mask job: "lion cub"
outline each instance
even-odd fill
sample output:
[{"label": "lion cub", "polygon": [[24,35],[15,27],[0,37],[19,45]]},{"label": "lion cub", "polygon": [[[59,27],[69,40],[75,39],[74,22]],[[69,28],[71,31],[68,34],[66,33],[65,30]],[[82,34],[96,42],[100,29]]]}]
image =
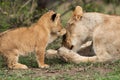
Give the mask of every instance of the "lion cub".
[{"label": "lion cub", "polygon": [[38,64],[39,67],[42,68],[47,68],[50,66],[44,63],[44,57],[45,51],[47,44],[51,42],[55,39],[58,37],[56,36],[63,34],[61,33],[65,31],[66,30],[62,29],[62,26],[60,22],[60,14],[58,14],[53,11],[50,11],[46,13],[37,21],[38,22],[34,24],[29,27],[23,27],[11,30],[6,31],[0,34],[0,54],[2,54],[5,58],[6,56],[7,62],[7,64],[9,68],[14,69],[25,69],[29,68],[25,65],[18,63],[19,57],[21,55],[25,55],[29,52],[35,51],[36,52],[36,56]]}]

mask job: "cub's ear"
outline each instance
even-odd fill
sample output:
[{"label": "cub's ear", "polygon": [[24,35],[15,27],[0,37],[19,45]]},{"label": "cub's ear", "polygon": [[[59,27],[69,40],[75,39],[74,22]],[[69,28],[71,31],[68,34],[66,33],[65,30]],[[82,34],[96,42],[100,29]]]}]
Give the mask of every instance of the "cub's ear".
[{"label": "cub's ear", "polygon": [[55,20],[57,14],[56,13],[52,15],[51,18],[52,21],[56,21]]}]

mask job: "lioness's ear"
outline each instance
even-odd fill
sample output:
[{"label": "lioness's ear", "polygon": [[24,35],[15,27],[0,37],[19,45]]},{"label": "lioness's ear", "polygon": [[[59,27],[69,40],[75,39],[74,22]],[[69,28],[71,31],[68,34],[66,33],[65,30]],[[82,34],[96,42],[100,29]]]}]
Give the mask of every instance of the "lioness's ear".
[{"label": "lioness's ear", "polygon": [[51,16],[52,21],[55,21],[56,15],[56,13]]},{"label": "lioness's ear", "polygon": [[83,15],[83,11],[82,7],[78,6],[77,5],[73,13],[73,18],[78,21],[79,19],[80,21],[80,19]]}]

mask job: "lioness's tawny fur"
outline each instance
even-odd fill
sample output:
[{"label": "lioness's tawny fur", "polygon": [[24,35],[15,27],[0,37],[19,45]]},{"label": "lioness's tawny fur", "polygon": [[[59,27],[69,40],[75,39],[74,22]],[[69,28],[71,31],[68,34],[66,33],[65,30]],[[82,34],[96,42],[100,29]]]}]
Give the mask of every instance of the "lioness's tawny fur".
[{"label": "lioness's tawny fur", "polygon": [[45,51],[47,44],[51,42],[55,39],[57,38],[57,36],[62,34],[61,30],[65,31],[62,29],[62,26],[60,20],[60,14],[58,14],[53,11],[48,11],[50,12],[45,13],[37,22],[29,27],[23,27],[11,30],[8,30],[2,33],[0,33],[0,54],[2,54],[5,58],[6,56],[7,62],[7,64],[9,68],[14,69],[25,69],[29,68],[25,65],[18,63],[19,57],[21,55],[25,55],[29,53],[27,52],[30,52],[35,51],[36,53],[36,54],[38,65],[41,68],[46,68],[50,66],[44,63],[44,57]]},{"label": "lioness's tawny fur", "polygon": [[[82,18],[78,21],[71,20],[68,23],[67,29],[67,33],[64,37],[64,41],[63,42],[64,46],[76,52],[80,50],[82,44],[86,43],[88,41],[92,41],[93,47],[94,53],[95,51],[95,56],[91,57],[84,57],[83,55],[83,58],[78,61],[81,62],[89,62],[87,61],[94,62],[99,62],[114,61],[120,59],[120,16],[116,16],[110,15],[94,12],[86,12],[85,14],[84,12]],[[58,52],[63,53],[65,52],[61,50]],[[68,52],[67,50],[65,54]],[[64,54],[63,56],[65,56]],[[81,58],[81,56],[79,57]]]}]

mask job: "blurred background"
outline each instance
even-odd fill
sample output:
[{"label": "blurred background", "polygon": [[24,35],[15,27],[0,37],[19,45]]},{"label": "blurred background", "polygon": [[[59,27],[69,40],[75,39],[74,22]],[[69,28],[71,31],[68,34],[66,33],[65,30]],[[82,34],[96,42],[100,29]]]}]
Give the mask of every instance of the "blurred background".
[{"label": "blurred background", "polygon": [[76,5],[81,5],[79,6],[83,7],[84,12],[98,12],[110,14],[116,15],[120,15],[120,0],[0,0],[0,32],[4,31],[11,28],[14,28],[22,26],[28,26],[35,22],[39,19],[42,14],[49,10],[53,10],[57,12],[61,13],[62,22],[65,27],[66,23],[70,17],[73,9],[74,9]]}]

